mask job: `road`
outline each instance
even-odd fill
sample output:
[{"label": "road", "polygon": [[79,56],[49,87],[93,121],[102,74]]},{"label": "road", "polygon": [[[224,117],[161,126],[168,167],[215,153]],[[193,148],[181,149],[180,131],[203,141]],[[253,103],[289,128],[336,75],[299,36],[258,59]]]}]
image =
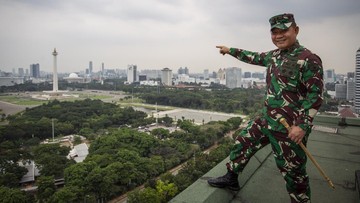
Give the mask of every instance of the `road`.
[{"label": "road", "polygon": [[2,101],[0,101],[0,108],[4,114],[5,113],[6,115],[10,115],[15,114],[24,110],[28,107],[31,108],[35,106],[30,106],[18,105]]}]

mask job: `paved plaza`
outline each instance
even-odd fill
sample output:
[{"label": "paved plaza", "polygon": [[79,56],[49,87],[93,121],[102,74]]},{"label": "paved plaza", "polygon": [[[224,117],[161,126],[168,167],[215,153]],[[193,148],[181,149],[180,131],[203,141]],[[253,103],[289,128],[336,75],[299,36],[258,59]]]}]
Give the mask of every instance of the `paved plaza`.
[{"label": "paved plaza", "polygon": [[167,116],[173,118],[175,121],[179,119],[194,120],[194,123],[199,124],[207,123],[211,121],[225,121],[233,117],[238,117],[245,118],[246,116],[238,114],[225,113],[209,111],[196,110],[190,109],[185,109],[180,108],[172,110],[158,112],[158,116],[154,114],[154,117],[157,116],[160,118]]}]

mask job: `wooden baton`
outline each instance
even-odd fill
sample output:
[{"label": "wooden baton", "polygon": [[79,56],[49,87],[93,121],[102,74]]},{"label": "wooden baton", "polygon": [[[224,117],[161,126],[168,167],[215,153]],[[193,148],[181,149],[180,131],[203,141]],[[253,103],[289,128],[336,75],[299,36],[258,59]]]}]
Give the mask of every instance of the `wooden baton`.
[{"label": "wooden baton", "polygon": [[[299,145],[301,145],[300,146],[316,167],[321,174],[327,181],[330,187],[333,187],[331,188],[335,189],[335,187],[331,180],[330,179],[325,173],[324,171],[320,166],[312,155],[309,151],[304,145],[301,141]],[[288,131],[289,133],[291,129],[285,118],[281,118],[280,121]]]}]

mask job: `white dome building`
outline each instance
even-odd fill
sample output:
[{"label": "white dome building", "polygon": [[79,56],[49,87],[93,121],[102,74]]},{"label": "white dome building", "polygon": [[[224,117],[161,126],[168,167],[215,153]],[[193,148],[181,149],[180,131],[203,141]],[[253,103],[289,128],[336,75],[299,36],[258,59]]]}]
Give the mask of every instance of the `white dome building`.
[{"label": "white dome building", "polygon": [[84,83],[85,81],[83,77],[79,77],[78,74],[74,73],[70,73],[69,76],[64,78],[64,80],[65,80],[69,83]]},{"label": "white dome building", "polygon": [[79,78],[79,76],[75,73],[70,73],[69,78]]}]

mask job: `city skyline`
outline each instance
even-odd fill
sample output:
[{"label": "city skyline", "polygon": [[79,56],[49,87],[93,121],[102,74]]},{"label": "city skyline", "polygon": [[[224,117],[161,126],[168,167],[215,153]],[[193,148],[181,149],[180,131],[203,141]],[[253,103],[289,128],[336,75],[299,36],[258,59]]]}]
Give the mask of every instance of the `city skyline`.
[{"label": "city skyline", "polygon": [[242,63],[231,57],[222,57],[214,46],[223,45],[247,49],[253,51],[268,51],[275,48],[270,39],[268,20],[271,16],[279,13],[290,12],[295,14],[296,21],[300,27],[300,33],[298,37],[300,43],[320,56],[323,61],[324,69],[334,69],[336,73],[355,72],[355,54],[360,45],[360,27],[356,26],[360,19],[360,2],[356,0],[348,0],[342,1],[330,0],[325,4],[308,0],[297,2],[270,2],[263,0],[254,2],[230,0],[226,3],[218,1],[209,2],[205,1],[177,0],[170,1],[156,0],[143,1],[129,0],[119,2],[113,1],[37,1],[5,0],[0,2],[0,21],[4,31],[0,33],[0,70],[10,72],[14,69],[22,68],[27,69],[30,65],[39,63],[42,71],[50,72],[52,68],[52,59],[51,52],[56,47],[59,53],[58,60],[58,72],[76,72],[88,68],[89,60],[93,62],[94,72],[101,70],[103,62],[106,68],[115,68],[124,69],[130,64],[136,64],[139,70],[168,68],[174,70],[183,67],[188,67],[192,73],[200,73],[207,68],[210,72],[216,71],[220,68],[239,67],[244,71],[259,72],[265,68]]},{"label": "city skyline", "polygon": [[[136,75],[138,79],[139,75],[145,76],[150,73],[150,76],[156,72],[160,75],[160,73],[167,69],[171,71],[176,75],[181,75],[196,76],[203,75],[204,78],[210,78],[209,75],[217,74],[221,74],[220,72],[233,69],[240,69],[242,73],[242,77],[247,78],[254,78],[265,79],[266,70],[264,69],[259,71],[255,70],[244,70],[240,67],[232,67],[220,68],[209,73],[209,69],[205,69],[200,72],[194,72],[190,69],[186,67],[180,67],[176,69],[162,68],[164,69],[145,69],[139,70],[136,64],[130,64],[125,68],[105,68],[103,63],[100,69],[94,71],[92,67],[92,61],[89,62],[89,67],[84,69],[78,70],[72,70],[69,72],[63,72],[55,71],[63,77],[69,75],[69,77],[76,75],[77,78],[79,75],[83,77],[93,77],[91,76],[99,77],[97,76],[104,77],[102,76],[108,77],[109,75],[102,75],[110,72],[110,79],[114,77],[114,73],[121,77],[125,74],[129,77],[128,71],[135,73],[130,74],[130,80],[128,77],[128,83],[134,80],[134,76]],[[49,75],[53,77],[54,70],[49,71],[45,71],[40,68],[40,64],[31,64],[29,69],[27,68],[21,68],[15,69],[15,68],[8,72],[0,69],[0,75],[4,77],[23,77],[44,78],[48,77]],[[355,80],[355,75],[358,70],[358,54],[360,48],[357,52],[356,59],[356,70],[351,72],[343,73],[338,73],[333,69],[324,69],[324,82],[327,83],[343,82],[344,77],[351,80]],[[53,68],[57,65],[55,57],[54,59]],[[52,54],[54,55],[54,51]],[[58,54],[56,51],[56,55]]]}]

